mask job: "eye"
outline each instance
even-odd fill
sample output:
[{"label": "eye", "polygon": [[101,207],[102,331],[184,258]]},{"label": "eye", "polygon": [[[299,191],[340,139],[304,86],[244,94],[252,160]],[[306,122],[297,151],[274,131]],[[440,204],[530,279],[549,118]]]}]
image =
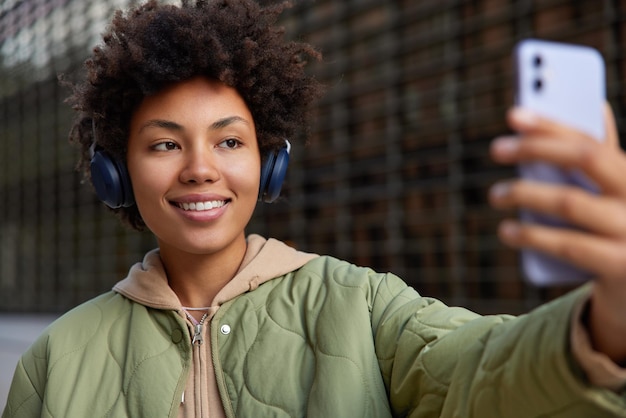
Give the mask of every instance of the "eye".
[{"label": "eye", "polygon": [[219,147],[231,149],[235,149],[240,147],[242,143],[238,140],[234,138],[228,138],[222,142],[218,145]]},{"label": "eye", "polygon": [[171,141],[164,141],[157,144],[153,145],[152,149],[156,151],[169,151],[177,149],[179,149],[178,145],[175,142]]}]

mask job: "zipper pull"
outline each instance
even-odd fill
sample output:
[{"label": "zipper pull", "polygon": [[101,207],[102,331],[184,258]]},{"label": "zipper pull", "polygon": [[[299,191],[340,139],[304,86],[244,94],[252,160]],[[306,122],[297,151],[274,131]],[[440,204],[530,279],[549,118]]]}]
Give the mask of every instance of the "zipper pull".
[{"label": "zipper pull", "polygon": [[196,344],[199,345],[203,344],[203,339],[202,332],[203,324],[199,323],[195,325],[195,332],[192,340],[192,344]]}]

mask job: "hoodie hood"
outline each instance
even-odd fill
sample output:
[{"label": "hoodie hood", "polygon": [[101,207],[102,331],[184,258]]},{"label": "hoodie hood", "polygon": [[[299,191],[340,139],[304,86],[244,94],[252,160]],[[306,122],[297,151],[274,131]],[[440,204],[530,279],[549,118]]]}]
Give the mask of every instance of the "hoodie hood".
[{"label": "hoodie hood", "polygon": [[[248,246],[238,272],[217,294],[211,306],[216,307],[244,293],[255,289],[263,283],[298,269],[319,255],[298,251],[282,242],[274,239],[266,239],[258,235],[250,235],[247,240]],[[114,286],[113,290],[138,303],[156,309],[162,309],[181,310],[181,304],[178,297],[169,286],[165,270],[160,258],[159,250],[155,249],[146,254],[143,261],[132,266],[127,277]]]}]

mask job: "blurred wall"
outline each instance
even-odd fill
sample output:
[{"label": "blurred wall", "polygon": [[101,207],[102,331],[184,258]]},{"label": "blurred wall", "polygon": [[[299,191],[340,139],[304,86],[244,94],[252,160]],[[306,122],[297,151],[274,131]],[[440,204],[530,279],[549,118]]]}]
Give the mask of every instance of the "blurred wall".
[{"label": "blurred wall", "polygon": [[[624,115],[622,89],[626,1],[500,0],[393,0],[297,0],[283,18],[289,37],[314,43],[324,55],[324,62],[312,65],[311,71],[328,86],[328,92],[317,108],[307,148],[296,137],[284,197],[278,204],[260,206],[248,231],[284,239],[303,250],[332,255],[402,276],[421,293],[483,312],[521,312],[568,289],[539,290],[525,285],[519,273],[517,254],[498,243],[494,229],[502,215],[487,208],[485,191],[494,181],[514,174],[512,169],[495,166],[486,156],[490,139],[506,131],[502,116],[513,101],[510,51],[516,41],[529,36],[585,44],[599,48],[607,62],[609,100],[615,108],[620,126]],[[0,138],[5,152],[0,153],[0,311],[62,311],[110,288],[155,243],[150,235],[128,231],[100,204],[74,171],[75,152],[65,140],[72,115],[63,101],[68,92],[58,86],[57,75],[78,70],[115,8],[127,6],[129,0],[6,0],[0,4]]]}]

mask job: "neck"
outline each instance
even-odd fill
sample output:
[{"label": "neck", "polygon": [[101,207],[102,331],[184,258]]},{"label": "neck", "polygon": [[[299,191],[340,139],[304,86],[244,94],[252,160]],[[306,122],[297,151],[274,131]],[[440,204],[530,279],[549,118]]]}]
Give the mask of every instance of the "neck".
[{"label": "neck", "polygon": [[207,307],[211,305],[216,295],[236,274],[244,258],[247,246],[244,236],[238,243],[221,252],[213,254],[191,254],[166,245],[160,245],[160,255],[166,271],[169,285],[178,297],[182,305],[186,307]]}]

